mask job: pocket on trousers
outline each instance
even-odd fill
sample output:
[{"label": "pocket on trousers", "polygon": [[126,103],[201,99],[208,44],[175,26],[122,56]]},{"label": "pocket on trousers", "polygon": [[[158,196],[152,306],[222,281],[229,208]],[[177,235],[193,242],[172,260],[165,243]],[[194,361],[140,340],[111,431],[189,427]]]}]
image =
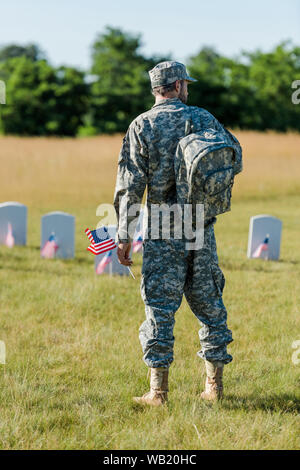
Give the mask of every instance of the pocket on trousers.
[{"label": "pocket on trousers", "polygon": [[146,273],[144,272],[142,273],[140,289],[141,291],[141,295],[144,302],[145,304],[153,295],[153,289],[151,289],[151,276],[153,272],[153,270],[151,270],[147,269]]},{"label": "pocket on trousers", "polygon": [[221,269],[218,265],[212,263],[211,266],[212,278],[213,276],[214,283],[218,292],[221,297],[225,286],[225,277]]},{"label": "pocket on trousers", "polygon": [[153,285],[156,283],[152,281],[152,277],[156,277],[155,274],[157,270],[157,265],[154,261],[149,254],[147,249],[144,250],[143,262],[141,272],[142,276],[141,277],[141,292],[142,298],[145,304],[153,295]]}]

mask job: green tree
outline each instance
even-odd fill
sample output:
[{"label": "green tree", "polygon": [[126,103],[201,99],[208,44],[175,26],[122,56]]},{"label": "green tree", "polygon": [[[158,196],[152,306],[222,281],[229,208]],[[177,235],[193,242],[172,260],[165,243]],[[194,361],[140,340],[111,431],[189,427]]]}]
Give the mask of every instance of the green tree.
[{"label": "green tree", "polygon": [[291,83],[295,80],[300,78],[300,48],[291,46],[290,42],[284,42],[276,47],[273,51],[266,53],[259,51],[247,54],[251,63],[249,74],[249,81],[254,90],[258,105],[257,111],[259,116],[258,122],[250,123],[250,127],[255,128],[260,130],[273,129],[281,131],[286,131],[290,129],[296,130],[300,130],[300,107],[293,104],[291,100]]},{"label": "green tree", "polygon": [[[153,103],[150,87],[148,72],[155,64],[170,58],[154,57],[146,58],[140,51],[142,43],[140,35],[133,35],[116,28],[107,27],[103,33],[98,36],[92,48],[92,59],[91,78],[88,84],[85,73],[74,68],[64,67],[54,68],[47,61],[39,46],[35,44],[21,45],[12,44],[0,49],[0,79],[5,81],[7,104],[0,107],[0,132],[23,135],[89,135],[101,132],[109,133],[125,131],[132,120],[138,115],[151,107]],[[300,107],[291,102],[292,82],[300,79],[300,49],[285,41],[267,53],[258,50],[252,53],[245,52],[235,59],[224,57],[211,47],[205,47],[188,60],[189,73],[199,80],[189,88],[190,96],[189,103],[208,109],[226,126],[260,130],[273,129],[280,131],[293,130],[300,130]]]},{"label": "green tree", "polygon": [[187,64],[190,75],[197,79],[198,81],[189,87],[189,101],[190,103],[204,108],[211,112],[219,118],[222,116],[224,119],[224,109],[222,103],[224,94],[226,95],[228,88],[226,84],[226,72],[224,69],[224,60],[222,56],[217,53],[215,49],[208,47],[204,47],[197,55],[193,56],[189,59]]},{"label": "green tree", "polygon": [[10,44],[0,49],[0,62],[5,61],[8,59],[18,57],[25,57],[33,61],[41,60],[46,58],[44,53],[37,44],[29,44],[25,46],[20,45],[16,44]]},{"label": "green tree", "polygon": [[0,63],[0,78],[6,82],[6,92],[7,104],[1,108],[2,118],[2,132],[6,134],[31,135],[62,135],[71,136],[76,135],[78,128],[83,123],[83,116],[87,112],[88,98],[88,87],[84,80],[84,73],[69,67],[54,68],[44,60],[38,60],[34,61],[24,56],[7,59]]},{"label": "green tree", "polygon": [[256,118],[256,102],[255,91],[249,80],[249,62],[248,58],[241,61],[223,57],[212,48],[205,47],[195,56],[191,57],[188,64],[191,75],[198,79],[198,82],[194,84],[190,87],[190,102],[201,107],[205,108],[213,114],[223,123],[227,126],[234,127],[246,128],[254,122]]},{"label": "green tree", "polygon": [[118,29],[107,27],[104,33],[98,36],[92,48],[92,67],[91,72],[96,79],[91,86],[91,109],[93,125],[100,132],[124,132],[132,120],[151,106],[153,101],[150,90],[148,71],[158,62],[167,59],[156,57],[146,59],[139,51],[141,44],[141,39],[139,35],[135,36]]},{"label": "green tree", "polygon": [[204,48],[195,56],[190,58],[189,67],[191,75],[199,79],[197,83],[190,87],[190,97],[193,104],[206,108],[227,126],[260,130],[273,129],[280,131],[293,130],[300,130],[300,106],[295,106],[291,101],[291,83],[300,77],[300,49],[292,46],[287,42],[281,44],[269,53],[258,51],[251,53],[244,52],[240,57],[235,60],[220,56],[214,49]]}]

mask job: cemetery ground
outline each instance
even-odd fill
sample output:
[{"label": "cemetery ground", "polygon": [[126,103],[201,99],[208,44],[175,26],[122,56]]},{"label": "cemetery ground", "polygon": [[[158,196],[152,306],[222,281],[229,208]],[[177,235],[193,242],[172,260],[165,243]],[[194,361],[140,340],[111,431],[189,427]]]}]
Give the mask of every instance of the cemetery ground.
[{"label": "cemetery ground", "polygon": [[[228,348],[235,359],[224,370],[225,399],[214,405],[201,402],[200,395],[205,379],[203,363],[196,355],[198,348],[198,322],[188,308],[185,299],[176,315],[175,336],[175,361],[171,367],[169,405],[158,409],[143,409],[132,403],[131,397],[148,390],[147,369],[141,359],[138,329],[145,316],[139,290],[141,255],[134,255],[134,272],[137,279],[94,275],[93,256],[85,250],[89,243],[84,233],[85,227],[94,228],[100,219],[95,213],[98,204],[112,201],[118,152],[122,136],[89,138],[79,140],[65,139],[0,138],[1,179],[0,201],[16,200],[28,206],[28,247],[0,248],[1,341],[5,341],[7,350],[6,365],[0,365],[0,448],[8,449],[299,449],[300,356],[291,344],[300,339],[299,317],[300,293],[300,135],[291,134],[283,135],[236,132],[244,148],[244,172],[237,177],[233,193],[232,211],[219,217],[215,226],[220,264],[226,277],[224,300],[229,315],[228,322],[235,340]],[[76,216],[76,251],[74,260],[46,260],[40,258],[40,217],[51,210],[62,210]],[[280,262],[246,259],[249,218],[257,214],[271,214],[284,221]]]}]

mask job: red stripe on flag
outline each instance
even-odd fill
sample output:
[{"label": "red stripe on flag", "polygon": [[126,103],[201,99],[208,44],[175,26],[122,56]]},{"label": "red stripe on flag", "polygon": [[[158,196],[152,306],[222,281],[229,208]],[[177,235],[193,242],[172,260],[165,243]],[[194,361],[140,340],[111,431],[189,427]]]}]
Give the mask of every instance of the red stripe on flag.
[{"label": "red stripe on flag", "polygon": [[91,245],[86,249],[90,251],[96,254],[100,253],[104,253],[104,251],[110,250],[114,250],[116,247],[117,246],[113,243],[108,244],[110,245],[100,246],[97,248],[96,249],[95,245]]},{"label": "red stripe on flag", "polygon": [[92,242],[92,243],[95,247],[104,246],[107,244],[112,243],[116,243],[111,239],[111,238],[104,241],[98,243]]},{"label": "red stripe on flag", "polygon": [[104,246],[99,247],[95,247],[90,245],[93,250],[98,253],[103,252],[104,252],[103,250],[107,251],[108,250],[115,249],[116,247],[117,246],[113,243],[109,244],[108,244]]},{"label": "red stripe on flag", "polygon": [[90,230],[87,228],[85,231],[86,234],[90,241],[93,241],[93,238]]},{"label": "red stripe on flag", "polygon": [[95,247],[91,245],[86,249],[96,255],[103,253],[107,251],[109,251],[117,247],[116,246],[114,243],[109,244],[111,245],[102,246],[104,247],[95,248]]}]

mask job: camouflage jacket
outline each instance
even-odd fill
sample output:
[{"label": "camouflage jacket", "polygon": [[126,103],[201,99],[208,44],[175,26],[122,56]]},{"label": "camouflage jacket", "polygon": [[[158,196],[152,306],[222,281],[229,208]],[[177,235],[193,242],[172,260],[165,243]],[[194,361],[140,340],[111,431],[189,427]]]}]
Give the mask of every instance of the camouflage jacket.
[{"label": "camouflage jacket", "polygon": [[[117,179],[115,189],[114,202],[118,223],[118,241],[127,242],[131,240],[126,228],[135,220],[138,214],[128,215],[125,209],[134,204],[141,204],[144,192],[147,186],[147,205],[149,216],[151,204],[159,205],[164,204],[170,206],[176,203],[176,189],[174,167],[174,158],[177,145],[180,139],[185,136],[186,124],[190,117],[191,107],[185,104],[177,98],[162,99],[148,111],[138,116],[131,124],[123,140],[123,144],[119,155]],[[206,129],[210,128],[224,131],[223,127],[207,110],[192,106],[193,116],[193,122],[197,129]],[[239,142],[227,130],[225,132],[230,135],[234,144]],[[216,219],[214,218],[210,221],[214,223]],[[149,239],[152,234],[148,233]]]}]

